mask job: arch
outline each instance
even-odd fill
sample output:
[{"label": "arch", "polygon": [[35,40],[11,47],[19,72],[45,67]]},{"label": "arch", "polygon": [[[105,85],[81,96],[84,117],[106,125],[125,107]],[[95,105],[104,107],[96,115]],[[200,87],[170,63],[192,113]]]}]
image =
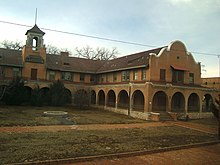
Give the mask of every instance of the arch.
[{"label": "arch", "polygon": [[202,111],[207,112],[211,112],[212,111],[213,99],[211,95],[209,94],[205,94],[203,98]]},{"label": "arch", "polygon": [[31,97],[33,91],[31,87],[27,86],[24,86],[25,90],[27,94],[28,101],[30,101]]},{"label": "arch", "polygon": [[171,111],[176,112],[184,112],[185,110],[185,100],[184,96],[181,92],[177,92],[172,96],[171,103]]},{"label": "arch", "polygon": [[103,90],[100,90],[98,93],[98,104],[101,105],[105,105],[105,94]]},{"label": "arch", "polygon": [[115,107],[116,97],[115,92],[112,90],[110,90],[107,95],[107,106],[114,107]]},{"label": "arch", "polygon": [[50,91],[49,87],[44,87],[40,89],[40,93],[41,97],[43,100],[43,104],[48,104],[49,103],[49,99],[48,94],[49,96],[49,89]]},{"label": "arch", "polygon": [[129,107],[129,97],[127,91],[123,90],[121,90],[118,95],[118,107],[123,108],[124,109]]},{"label": "arch", "polygon": [[5,85],[0,85],[0,100],[2,100],[6,91],[7,86]]},{"label": "arch", "polygon": [[32,47],[34,47],[34,48],[38,47],[38,37],[34,36],[36,37],[33,37]]},{"label": "arch", "polygon": [[199,112],[200,108],[199,96],[195,93],[193,93],[189,96],[188,101],[188,112]]},{"label": "arch", "polygon": [[87,91],[83,89],[77,89],[79,90],[75,91],[74,96],[74,104],[76,105],[81,109],[82,107],[89,106],[89,95]]},{"label": "arch", "polygon": [[67,88],[65,88],[65,94],[67,102],[67,103],[71,104],[72,102],[72,92]]},{"label": "arch", "polygon": [[137,90],[135,91],[134,92],[132,96],[133,104],[132,102],[134,112],[135,111],[139,111],[143,112],[144,110],[144,99],[145,101],[144,96],[142,92],[143,91]]},{"label": "arch", "polygon": [[96,104],[96,93],[93,89],[91,92],[90,100],[91,98],[91,104]]},{"label": "arch", "polygon": [[152,111],[156,112],[160,111],[158,112],[162,111],[166,111],[167,107],[168,98],[167,97],[166,93],[162,91],[159,91],[155,93],[153,97],[152,110]]}]

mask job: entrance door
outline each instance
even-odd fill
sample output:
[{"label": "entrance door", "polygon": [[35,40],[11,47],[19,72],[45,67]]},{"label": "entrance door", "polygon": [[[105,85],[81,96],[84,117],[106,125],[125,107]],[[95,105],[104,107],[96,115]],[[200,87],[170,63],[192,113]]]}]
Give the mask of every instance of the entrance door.
[{"label": "entrance door", "polygon": [[37,80],[37,69],[33,69],[32,67],[31,72],[31,80]]}]

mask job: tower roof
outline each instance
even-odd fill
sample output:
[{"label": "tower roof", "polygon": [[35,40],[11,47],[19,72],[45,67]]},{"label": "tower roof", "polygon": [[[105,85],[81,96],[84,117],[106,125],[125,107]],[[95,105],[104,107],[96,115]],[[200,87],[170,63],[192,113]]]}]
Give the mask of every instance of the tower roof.
[{"label": "tower roof", "polygon": [[40,29],[35,23],[34,27],[28,30],[27,31],[25,35],[26,35],[30,32],[36,33],[44,35],[46,33],[41,30]]}]

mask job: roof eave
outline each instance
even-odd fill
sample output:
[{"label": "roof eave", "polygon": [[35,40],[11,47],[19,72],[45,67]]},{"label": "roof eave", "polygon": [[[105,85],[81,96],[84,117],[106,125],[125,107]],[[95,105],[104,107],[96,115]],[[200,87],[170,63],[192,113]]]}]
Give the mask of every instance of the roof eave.
[{"label": "roof eave", "polygon": [[116,69],[103,71],[97,71],[96,73],[98,74],[103,73],[114,72],[118,71],[127,70],[141,68],[147,67],[150,65],[148,64],[146,65],[142,65],[130,67]]}]

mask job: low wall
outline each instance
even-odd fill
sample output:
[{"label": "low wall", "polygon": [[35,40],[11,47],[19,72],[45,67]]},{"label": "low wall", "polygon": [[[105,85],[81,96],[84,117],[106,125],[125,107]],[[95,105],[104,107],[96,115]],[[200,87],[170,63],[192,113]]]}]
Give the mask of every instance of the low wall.
[{"label": "low wall", "polygon": [[196,119],[209,118],[213,118],[214,116],[212,112],[192,112],[190,113],[177,113],[177,119],[184,120],[185,120],[188,115],[189,120],[190,119]]},{"label": "low wall", "polygon": [[143,113],[143,112],[131,111],[130,115],[135,118],[146,120],[149,120],[149,113],[145,113],[147,112]]},{"label": "low wall", "polygon": [[[149,113],[145,113],[136,111],[131,111],[130,114],[131,117],[140,119],[145,120],[149,120]],[[128,110],[126,109],[118,109],[111,107],[104,107],[104,110],[106,110],[121,114],[128,115]]]},{"label": "low wall", "polygon": [[113,112],[121,114],[128,115],[128,110],[124,109],[118,109],[111,107],[104,107],[104,110],[112,111]]}]

